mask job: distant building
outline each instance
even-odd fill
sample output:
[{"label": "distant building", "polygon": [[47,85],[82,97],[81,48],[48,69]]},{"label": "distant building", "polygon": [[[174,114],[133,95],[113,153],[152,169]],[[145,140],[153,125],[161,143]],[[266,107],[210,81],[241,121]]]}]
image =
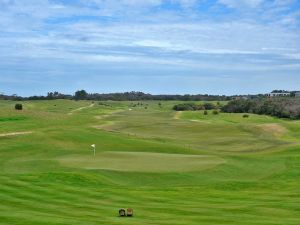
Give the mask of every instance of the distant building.
[{"label": "distant building", "polygon": [[295,92],[295,97],[300,97],[300,91],[296,91],[298,92]]},{"label": "distant building", "polygon": [[269,97],[284,97],[289,96],[292,94],[288,92],[273,92],[275,93],[270,93],[266,95]]}]

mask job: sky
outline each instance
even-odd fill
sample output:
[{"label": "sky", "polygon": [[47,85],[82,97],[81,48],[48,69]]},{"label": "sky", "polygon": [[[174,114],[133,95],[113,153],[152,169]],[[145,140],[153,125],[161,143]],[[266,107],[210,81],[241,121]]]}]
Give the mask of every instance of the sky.
[{"label": "sky", "polygon": [[90,93],[103,93],[133,91],[141,91],[154,94],[219,94],[223,95],[266,93],[275,89],[300,90],[300,0],[25,0],[0,0],[0,93],[28,96],[33,95],[44,95],[51,90],[71,94],[78,90],[84,89]]}]

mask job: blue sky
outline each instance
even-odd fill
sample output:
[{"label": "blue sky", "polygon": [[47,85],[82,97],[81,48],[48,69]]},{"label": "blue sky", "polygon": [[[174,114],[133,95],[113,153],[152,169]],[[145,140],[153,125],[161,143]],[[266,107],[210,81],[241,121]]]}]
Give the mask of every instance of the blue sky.
[{"label": "blue sky", "polygon": [[26,95],[45,94],[49,91],[59,91],[65,93],[72,93],[79,89],[102,93],[108,92],[141,91],[157,94],[185,93],[234,94],[262,93],[277,89],[300,90],[300,1],[296,0],[25,0],[0,0],[0,93]]}]

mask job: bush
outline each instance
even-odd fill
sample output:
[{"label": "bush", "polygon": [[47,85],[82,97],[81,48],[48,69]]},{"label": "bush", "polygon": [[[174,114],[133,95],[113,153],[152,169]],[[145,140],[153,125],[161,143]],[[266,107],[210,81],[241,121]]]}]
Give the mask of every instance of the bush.
[{"label": "bush", "polygon": [[15,104],[15,109],[18,110],[22,110],[23,108],[22,104],[18,103],[19,104]]},{"label": "bush", "polygon": [[206,111],[205,109],[203,114],[205,115],[208,115],[207,109]]},{"label": "bush", "polygon": [[204,107],[200,105],[196,105],[195,103],[184,103],[176,105],[173,108],[173,110],[180,111],[191,111],[202,110],[203,108]]},{"label": "bush", "polygon": [[250,116],[248,114],[244,114],[243,117],[244,118],[248,118]]},{"label": "bush", "polygon": [[212,114],[213,112],[213,115],[215,115],[219,114],[219,111],[217,110],[213,110]]},{"label": "bush", "polygon": [[214,104],[206,102],[206,103],[203,104],[203,106],[205,109],[206,110],[211,110],[216,108]]}]

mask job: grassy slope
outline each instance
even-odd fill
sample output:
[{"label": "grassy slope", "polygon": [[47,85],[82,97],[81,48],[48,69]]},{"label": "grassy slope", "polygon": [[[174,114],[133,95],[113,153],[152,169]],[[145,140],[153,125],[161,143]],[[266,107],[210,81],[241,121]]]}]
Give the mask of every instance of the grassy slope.
[{"label": "grassy slope", "polygon": [[[239,114],[204,115],[199,112],[185,112],[177,116],[170,108],[176,102],[162,102],[161,109],[156,102],[145,102],[143,106],[133,107],[130,102],[107,102],[105,106],[96,103],[94,107],[81,110],[68,115],[72,110],[90,105],[92,102],[56,101],[37,101],[24,103],[25,111],[19,112],[12,110],[14,102],[0,101],[0,134],[14,132],[32,131],[32,134],[4,137],[0,137],[0,224],[39,224],[86,224],[220,224],[300,224],[300,122],[282,120],[265,116],[251,115],[248,119]],[[207,168],[197,166],[190,170],[181,163],[172,171],[172,158],[175,154],[183,154],[184,160],[190,155],[207,156],[223,161]],[[136,216],[132,218],[119,218],[116,213],[120,207],[134,207]],[[88,160],[92,153],[90,146],[94,142],[97,146],[97,157],[88,170]],[[133,166],[132,152],[136,152],[138,166]],[[149,172],[149,160],[153,161],[153,172]],[[112,171],[101,165],[114,166]],[[147,170],[142,170],[144,163]],[[143,157],[142,152],[147,152]],[[159,154],[150,155],[154,152]]]}]

